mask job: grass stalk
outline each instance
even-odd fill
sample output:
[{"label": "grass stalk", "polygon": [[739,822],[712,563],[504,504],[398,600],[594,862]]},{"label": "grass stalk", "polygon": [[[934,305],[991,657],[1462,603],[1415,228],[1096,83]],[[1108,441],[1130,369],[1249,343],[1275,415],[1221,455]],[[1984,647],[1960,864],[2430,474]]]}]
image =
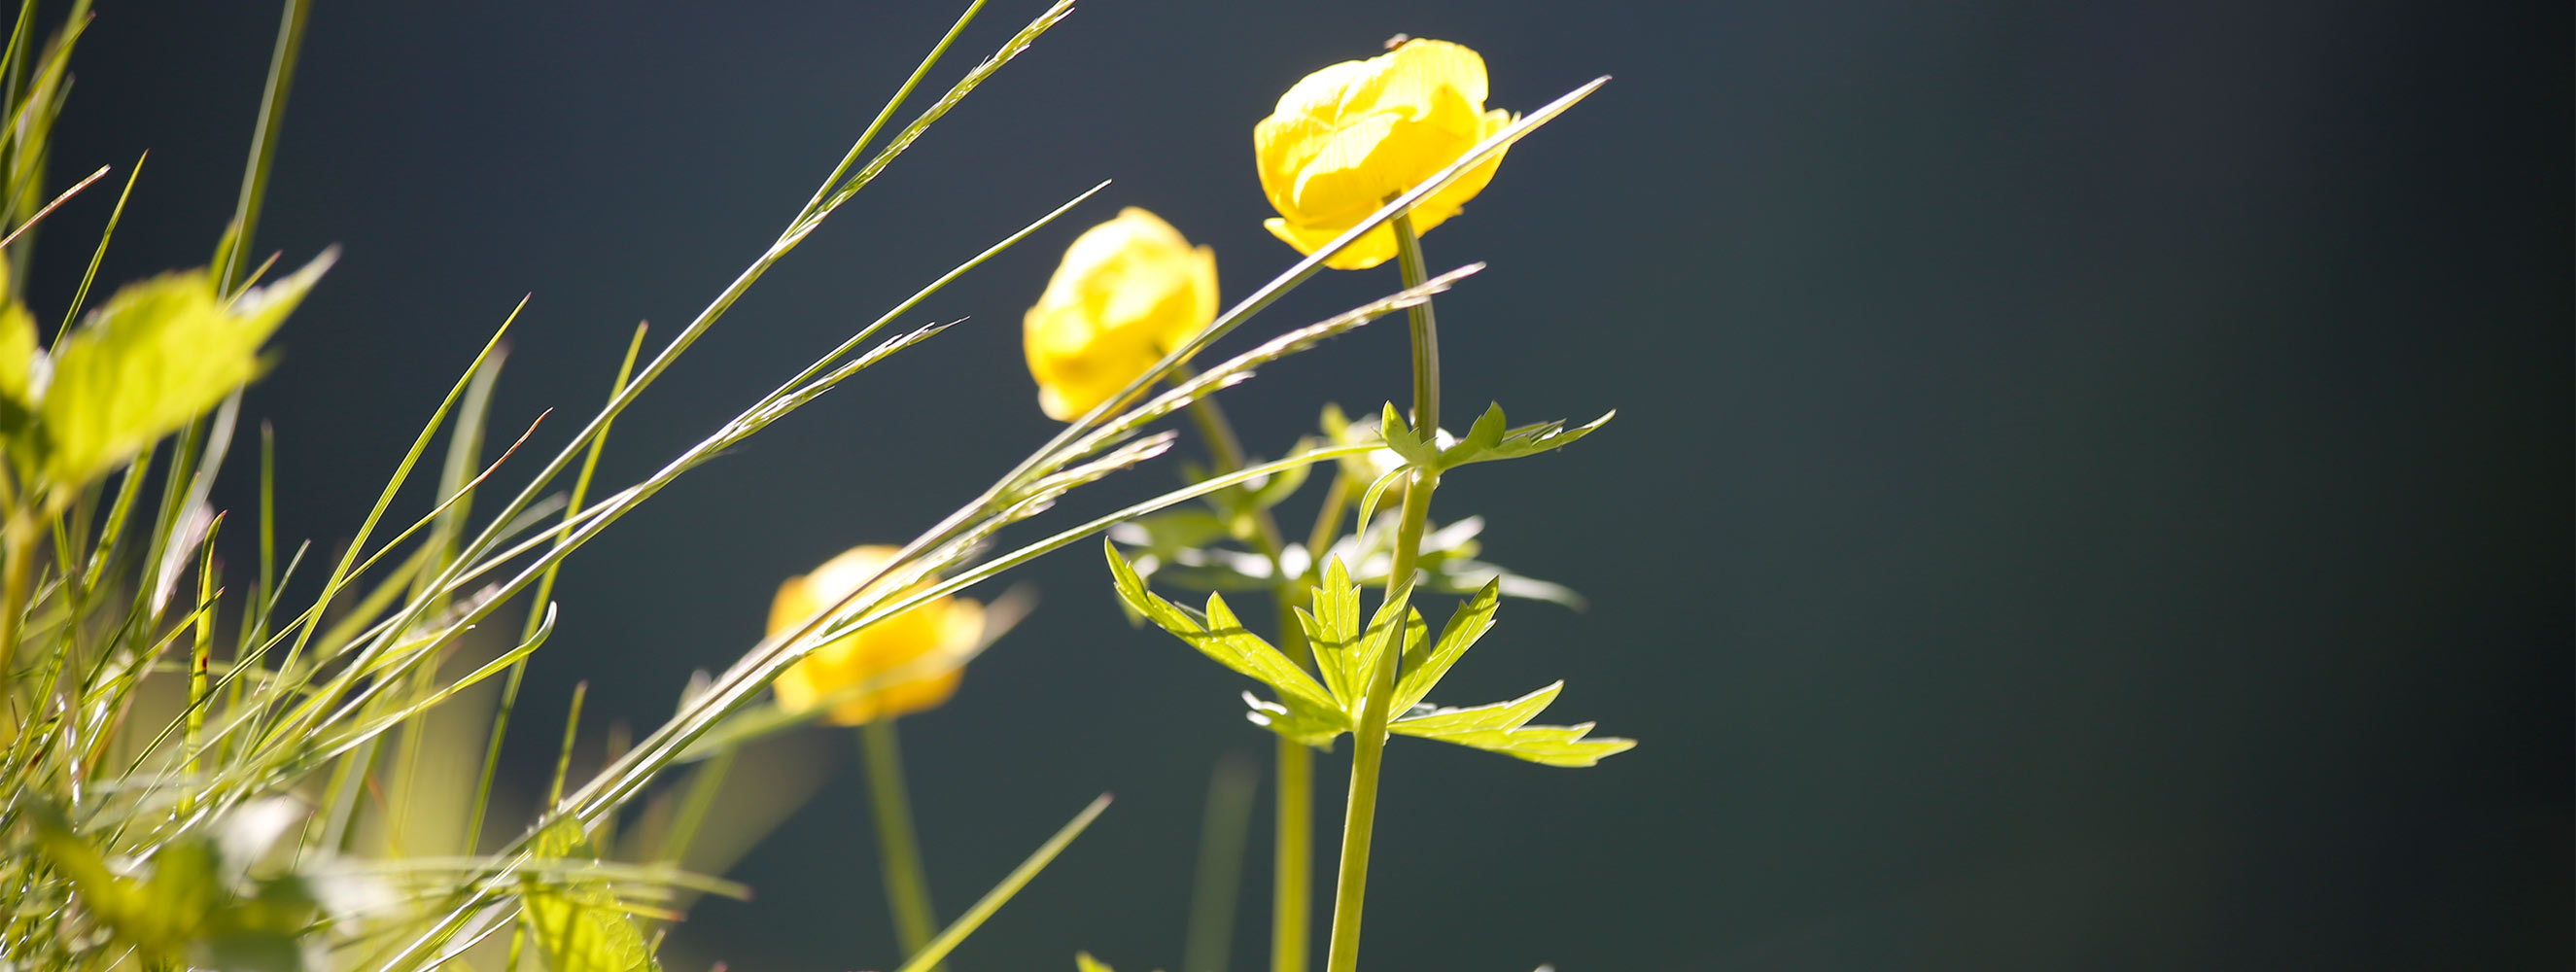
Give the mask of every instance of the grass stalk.
[{"label": "grass stalk", "polygon": [[285,0],[281,19],[234,214],[231,237],[218,278],[220,291],[230,293],[241,286],[250,262],[243,257],[251,250],[275,156],[280,126],[287,103],[311,5],[309,0]]}]

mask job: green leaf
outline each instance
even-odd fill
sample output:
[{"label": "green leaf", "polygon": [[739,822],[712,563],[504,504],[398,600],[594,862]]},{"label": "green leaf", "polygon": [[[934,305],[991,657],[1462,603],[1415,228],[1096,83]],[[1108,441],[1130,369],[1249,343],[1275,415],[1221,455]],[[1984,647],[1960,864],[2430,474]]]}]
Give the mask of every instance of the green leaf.
[{"label": "green leaf", "polygon": [[1266,641],[1250,632],[1233,614],[1218,594],[1209,594],[1204,618],[1195,618],[1171,602],[1150,592],[1113,543],[1104,539],[1104,549],[1122,601],[1149,620],[1226,667],[1271,687],[1286,699],[1315,709],[1332,710],[1336,705],[1324,687]]},{"label": "green leaf", "polygon": [[1386,472],[1370,483],[1362,495],[1357,522],[1364,531],[1374,522],[1377,509],[1386,491],[1397,482],[1406,478],[1411,471],[1410,467],[1399,466]]},{"label": "green leaf", "polygon": [[1425,468],[1436,468],[1442,453],[1434,443],[1418,438],[1410,432],[1390,401],[1383,406],[1379,432],[1386,445],[1413,466]]},{"label": "green leaf", "polygon": [[1345,674],[1348,670],[1345,659],[1358,634],[1360,589],[1350,578],[1347,568],[1338,558],[1328,559],[1318,587],[1311,588],[1311,609],[1299,608],[1296,617],[1311,648],[1317,668],[1333,698],[1341,701],[1345,710],[1349,709],[1348,700],[1359,697]]},{"label": "green leaf", "polygon": [[1610,737],[1584,738],[1594,725],[1590,722],[1569,726],[1534,726],[1526,724],[1556,698],[1564,683],[1559,681],[1515,700],[1461,709],[1435,709],[1413,712],[1390,723],[1389,732],[1477,748],[1543,764],[1570,767],[1592,766],[1601,758],[1633,748],[1634,740]]},{"label": "green leaf", "polygon": [[1491,628],[1499,599],[1499,580],[1489,583],[1458,608],[1444,628],[1437,641],[1426,653],[1408,646],[1391,708],[1403,713],[1420,702],[1464,653]]},{"label": "green leaf", "polygon": [[[658,972],[658,967],[643,936],[605,880],[566,880],[544,885],[531,878],[524,884],[521,917],[529,937],[538,947],[550,972]],[[532,852],[539,857],[582,860],[595,857],[576,821],[566,818],[547,828],[536,840]]]},{"label": "green leaf", "polygon": [[74,832],[55,808],[35,803],[28,812],[43,853],[72,883],[87,911],[114,932],[117,938],[150,958],[174,960],[209,927],[222,890],[216,877],[217,855],[210,843],[199,837],[185,837],[166,843],[151,860],[151,874],[140,881],[113,873],[93,846]]},{"label": "green leaf", "polygon": [[210,409],[258,374],[263,365],[257,350],[334,261],[337,251],[326,251],[303,268],[271,285],[249,291],[228,305],[219,303],[214,283],[205,271],[169,274],[123,288],[59,343],[52,354],[52,378],[35,409],[44,432],[43,472],[56,486],[74,490]]},{"label": "green leaf", "polygon": [[[1356,647],[1343,655],[1345,682],[1352,692],[1342,700],[1342,708],[1354,718],[1363,709],[1371,673],[1395,636],[1391,609],[1399,605],[1383,604],[1371,618]],[[1408,655],[1417,651],[1427,635],[1427,624],[1419,612],[1408,603],[1404,606],[1403,647],[1396,650]]]},{"label": "green leaf", "polygon": [[0,311],[0,423],[11,432],[24,423],[33,408],[33,377],[38,353],[36,324],[29,310],[21,303],[10,301]]},{"label": "green leaf", "polygon": [[[1567,429],[1562,419],[1505,430],[1488,445],[1477,446],[1473,431],[1469,440],[1444,452],[1441,459],[1443,469],[1477,463],[1514,459],[1563,447],[1589,434],[1615,417],[1615,410],[1581,426]],[[1500,423],[1500,411],[1498,406],[1479,419],[1478,427],[1482,428],[1488,418]]]},{"label": "green leaf", "polygon": [[1457,444],[1443,451],[1441,459],[1444,465],[1456,465],[1451,457],[1477,454],[1498,447],[1508,427],[1505,415],[1498,403],[1489,403],[1488,409],[1475,420],[1465,438]]},{"label": "green leaf", "polygon": [[1351,720],[1342,711],[1317,709],[1298,702],[1279,703],[1265,701],[1246,691],[1243,696],[1248,707],[1247,720],[1301,744],[1329,751],[1333,740],[1351,728]]}]

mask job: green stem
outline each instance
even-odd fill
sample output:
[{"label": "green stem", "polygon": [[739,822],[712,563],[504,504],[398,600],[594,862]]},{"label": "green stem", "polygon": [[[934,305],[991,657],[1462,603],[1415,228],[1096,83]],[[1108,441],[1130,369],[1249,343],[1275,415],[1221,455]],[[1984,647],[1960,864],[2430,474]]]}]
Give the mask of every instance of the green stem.
[{"label": "green stem", "polygon": [[[1354,748],[1326,972],[1355,972],[1387,724],[1403,646],[1401,636],[1437,475],[1416,469],[1405,488],[1398,533],[1380,617],[1388,618],[1385,631],[1374,634],[1387,642],[1373,666],[1354,738]],[[1412,309],[1415,392],[1415,434],[1430,442],[1436,436],[1439,400],[1436,326],[1428,300]],[[1399,264],[1406,286],[1418,286],[1426,277],[1418,240],[1408,215],[1398,217],[1391,223],[1398,243]]]},{"label": "green stem", "polygon": [[923,951],[937,931],[935,914],[928,891],[905,784],[900,751],[893,718],[887,716],[862,725],[860,731],[881,856],[881,869],[898,941],[906,959]]},{"label": "green stem", "polygon": [[1313,757],[1311,748],[1282,736],[1277,739],[1272,962],[1272,972],[1305,972],[1310,944],[1313,855]]},{"label": "green stem", "polygon": [[[1272,972],[1305,972],[1311,932],[1313,752],[1309,747],[1281,737],[1276,746],[1277,807],[1274,817],[1274,859]],[[1293,613],[1300,600],[1298,579],[1286,576],[1283,534],[1269,508],[1252,510],[1253,540],[1271,563],[1273,597],[1279,631],[1290,657],[1305,667],[1311,654]],[[1188,408],[1209,450],[1217,474],[1243,469],[1246,459],[1239,437],[1216,402],[1201,397]]]},{"label": "green stem", "polygon": [[[1436,322],[1430,300],[1426,300],[1411,307],[1409,314],[1413,349],[1414,405],[1414,433],[1427,442],[1432,442],[1440,423],[1440,366]],[[1408,211],[1397,216],[1390,223],[1397,242],[1399,267],[1406,287],[1418,286],[1428,278],[1424,258]]]}]

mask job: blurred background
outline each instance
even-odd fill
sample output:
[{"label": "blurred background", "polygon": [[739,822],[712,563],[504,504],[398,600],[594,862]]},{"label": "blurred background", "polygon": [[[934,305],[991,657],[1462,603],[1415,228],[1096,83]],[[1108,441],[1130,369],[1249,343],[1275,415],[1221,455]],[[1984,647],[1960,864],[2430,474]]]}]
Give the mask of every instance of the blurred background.
[{"label": "blurred background", "polygon": [[[1588,613],[1517,602],[1451,684],[1473,701],[1568,679],[1554,712],[1643,742],[1595,770],[1559,770],[1408,740],[1391,747],[1366,958],[1383,969],[2569,968],[2571,961],[2571,235],[2569,7],[2323,2],[1599,3],[1086,0],[1066,23],[970,99],[776,271],[617,427],[602,482],[637,478],[923,282],[1103,177],[1108,192],[904,320],[971,319],[691,476],[573,561],[558,592],[567,622],[529,675],[526,725],[544,726],[585,676],[593,710],[648,727],[666,716],[691,669],[721,666],[758,638],[774,585],[852,544],[910,537],[1049,435],[1019,357],[1019,316],[1080,228],[1141,204],[1216,249],[1229,300],[1288,265],[1250,167],[1250,127],[1292,81],[1400,31],[1469,43],[1489,60],[1494,105],[1525,110],[1604,72],[1608,88],[1510,153],[1489,191],[1425,242],[1434,265],[1492,264],[1441,304],[1453,409],[1620,419],[1567,453],[1453,476],[1439,515],[1486,514],[1490,558],[1589,594]],[[278,429],[284,538],[344,539],[426,414],[505,312],[530,290],[493,423],[512,434],[544,407],[594,408],[636,320],[671,334],[765,245],[956,12],[957,3],[321,2],[312,18],[258,247],[296,259],[337,241],[347,256],[277,340],[283,364],[247,402]],[[1119,794],[1110,814],[954,958],[958,971],[1065,968],[1078,947],[1132,970],[1176,964],[1208,767],[1271,744],[1240,717],[1239,679],[1120,617],[1098,558],[1080,546],[1021,573],[1045,598],[1036,616],[973,666],[955,702],[903,725],[933,889],[952,915],[1098,791]],[[99,1],[55,154],[56,182],[152,150],[102,280],[203,263],[230,208],[276,26],[275,5]],[[769,971],[894,965],[851,738],[817,729],[821,792],[735,872],[759,897],[700,905],[672,957]],[[1363,410],[1406,394],[1402,325],[1381,325],[1275,368],[1225,400],[1256,450],[1278,455],[1329,399]],[[114,193],[92,190],[49,223],[32,299],[62,308]],[[1239,336],[1246,342],[1394,289],[1393,269],[1320,277]],[[1266,808],[1246,879],[1235,966],[1259,968],[1266,934]],[[942,87],[1044,4],[997,0],[931,82]],[[553,730],[513,738],[514,775],[542,780]],[[1169,459],[1084,501],[1098,505],[1172,482]],[[257,480],[245,448],[217,505],[249,506]],[[1337,823],[1341,755],[1322,761],[1319,821]]]}]

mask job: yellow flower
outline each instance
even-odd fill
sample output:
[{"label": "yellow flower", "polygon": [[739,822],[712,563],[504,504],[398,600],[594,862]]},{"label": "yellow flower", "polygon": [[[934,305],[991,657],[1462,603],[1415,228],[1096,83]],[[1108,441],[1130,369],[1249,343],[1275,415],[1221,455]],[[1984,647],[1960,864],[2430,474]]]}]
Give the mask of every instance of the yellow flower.
[{"label": "yellow flower", "polygon": [[[912,677],[834,702],[828,716],[830,722],[853,725],[929,709],[945,702],[955,691],[963,670],[940,662],[939,655],[965,652],[982,634],[983,607],[972,600],[943,598],[916,606],[821,647],[783,672],[772,685],[781,707],[791,712],[808,711],[835,694],[916,662],[944,670]],[[789,579],[779,587],[768,623],[772,635],[801,624],[838,602],[874,574],[897,550],[886,546],[857,546],[805,575]]]},{"label": "yellow flower", "polygon": [[1172,348],[1190,339],[1214,320],[1218,299],[1215,258],[1209,246],[1192,247],[1176,229],[1143,208],[1127,207],[1112,220],[1088,229],[1071,244],[1041,297],[1024,315],[1024,349],[1046,415],[1067,422],[1101,403],[1143,373]]},{"label": "yellow flower", "polygon": [[[1482,56],[1462,45],[1416,38],[1375,59],[1337,63],[1308,75],[1280,98],[1272,115],[1255,125],[1255,158],[1264,192],[1281,216],[1264,222],[1271,233],[1310,255],[1398,194],[1418,184],[1512,121],[1511,112],[1483,108],[1489,87]],[[1447,220],[1487,185],[1500,161],[1499,154],[1418,203],[1410,213],[1416,232],[1425,232]],[[1383,263],[1397,253],[1391,227],[1381,226],[1326,261],[1334,269],[1365,269]]]}]

